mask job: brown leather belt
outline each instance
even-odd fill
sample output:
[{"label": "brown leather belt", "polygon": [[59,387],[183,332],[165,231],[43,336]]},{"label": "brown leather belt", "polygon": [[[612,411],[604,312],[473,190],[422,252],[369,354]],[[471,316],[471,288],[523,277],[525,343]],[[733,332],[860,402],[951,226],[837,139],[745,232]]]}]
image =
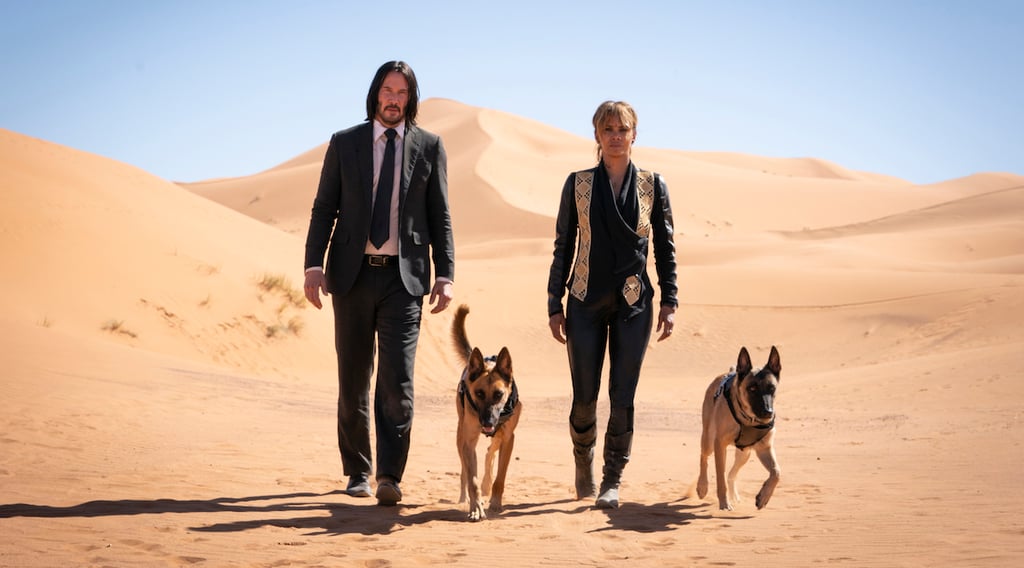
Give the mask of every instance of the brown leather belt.
[{"label": "brown leather belt", "polygon": [[374,267],[385,267],[395,265],[397,265],[398,257],[395,255],[371,255],[367,254],[365,258],[368,265]]}]

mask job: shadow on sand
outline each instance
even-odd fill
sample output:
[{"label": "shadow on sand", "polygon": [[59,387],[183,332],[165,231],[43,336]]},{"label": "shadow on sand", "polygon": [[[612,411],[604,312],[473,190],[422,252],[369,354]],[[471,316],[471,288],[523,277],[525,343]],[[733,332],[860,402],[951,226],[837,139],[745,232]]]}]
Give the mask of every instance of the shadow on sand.
[{"label": "shadow on sand", "polygon": [[[190,527],[197,532],[225,533],[250,530],[268,526],[304,530],[309,535],[329,535],[352,534],[375,535],[387,534],[404,527],[433,522],[466,523],[466,512],[461,504],[445,504],[446,508],[427,507],[420,504],[400,504],[394,507],[378,507],[373,499],[350,499],[341,489],[324,493],[301,492],[243,497],[221,497],[209,499],[97,500],[69,506],[54,506],[17,503],[0,505],[0,519],[20,517],[57,518],[124,516],[155,514],[260,514],[258,519],[238,519]],[[689,505],[677,502],[648,505],[628,503],[619,508],[606,511],[609,525],[596,531],[619,530],[646,533],[673,530],[699,519],[710,519],[711,515],[698,515],[693,510],[704,509],[706,505]],[[544,503],[509,504],[495,519],[556,514],[578,514],[592,508],[591,504],[581,502],[577,508],[565,508],[575,500],[568,499]],[[297,517],[287,513],[305,512]]]}]

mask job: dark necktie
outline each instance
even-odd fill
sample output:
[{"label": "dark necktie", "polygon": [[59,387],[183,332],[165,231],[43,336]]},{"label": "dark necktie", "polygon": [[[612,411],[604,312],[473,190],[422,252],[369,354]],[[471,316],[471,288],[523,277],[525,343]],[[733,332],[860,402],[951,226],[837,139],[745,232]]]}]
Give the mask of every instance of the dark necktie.
[{"label": "dark necktie", "polygon": [[397,135],[396,129],[388,128],[385,133],[387,141],[379,175],[371,222],[370,241],[378,249],[388,240],[391,214],[391,200],[394,182],[395,149],[394,139]]}]

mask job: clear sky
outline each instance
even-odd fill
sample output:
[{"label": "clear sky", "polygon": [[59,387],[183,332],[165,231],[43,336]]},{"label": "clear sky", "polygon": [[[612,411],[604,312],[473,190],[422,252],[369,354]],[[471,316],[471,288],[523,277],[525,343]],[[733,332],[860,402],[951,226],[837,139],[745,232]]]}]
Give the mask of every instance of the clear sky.
[{"label": "clear sky", "polygon": [[592,112],[605,99],[627,100],[639,111],[638,145],[682,150],[735,152],[776,157],[818,157],[852,168],[929,183],[989,170],[1024,174],[1024,0],[766,0],[573,2],[521,0],[504,1],[124,0],[0,0],[0,127],[113,158],[175,182],[247,175],[267,169],[327,141],[331,133],[364,120],[366,91],[378,65],[393,58],[408,61],[418,75],[422,98],[441,97],[522,116],[589,138]]}]

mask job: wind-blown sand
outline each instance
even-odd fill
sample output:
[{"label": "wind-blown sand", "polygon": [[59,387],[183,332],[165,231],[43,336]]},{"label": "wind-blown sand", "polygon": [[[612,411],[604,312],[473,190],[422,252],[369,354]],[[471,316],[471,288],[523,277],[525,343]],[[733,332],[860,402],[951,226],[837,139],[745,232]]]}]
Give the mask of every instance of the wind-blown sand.
[{"label": "wind-blown sand", "polygon": [[[303,240],[325,144],[255,176],[179,185],[101,157],[0,129],[0,341],[0,566],[602,566],[628,564],[648,566],[1015,566],[1024,556],[1022,409],[1024,404],[1024,176],[984,172],[926,187],[812,158],[787,159],[637,147],[633,161],[666,176],[675,213],[682,303],[675,338],[650,346],[637,398],[637,432],[617,511],[599,511],[573,497],[565,348],[549,337],[544,293],[559,191],[567,173],[593,164],[593,141],[500,112],[433,98],[423,103],[420,123],[446,140],[457,251],[456,301],[470,304],[469,339],[490,354],[509,346],[525,408],[507,484],[505,512],[473,525],[458,501],[454,390],[459,370],[448,339],[453,310],[424,317],[417,370],[416,420],[401,506],[387,509],[346,496],[334,432],[336,388],[331,314],[294,301],[301,285]],[[740,474],[741,502],[729,513],[696,496],[701,397],[710,379],[732,366],[741,345],[762,365],[772,344],[782,355],[777,448],[783,478],[767,508],[757,511],[752,499],[767,473],[754,459]]]}]

